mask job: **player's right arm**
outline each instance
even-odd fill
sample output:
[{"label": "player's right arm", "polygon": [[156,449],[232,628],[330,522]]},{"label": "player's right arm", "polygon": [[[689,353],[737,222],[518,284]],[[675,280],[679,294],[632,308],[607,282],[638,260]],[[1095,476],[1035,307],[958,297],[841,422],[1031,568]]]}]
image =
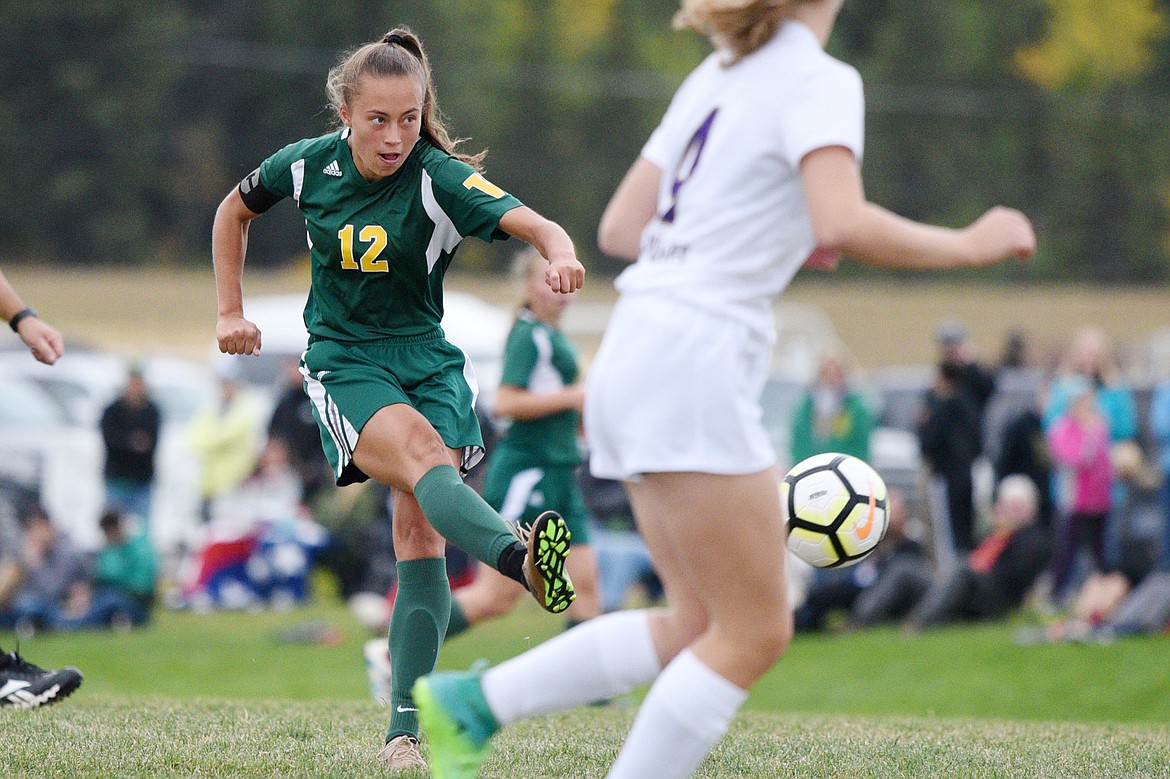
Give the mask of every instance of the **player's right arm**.
[{"label": "player's right arm", "polygon": [[218,305],[216,333],[220,351],[229,354],[260,354],[261,336],[258,326],[244,318],[243,306],[242,277],[247,247],[248,226],[251,220],[263,213],[289,194],[288,189],[283,189],[278,176],[275,184],[270,181],[266,184],[262,173],[268,165],[283,169],[279,162],[272,162],[291,150],[295,157],[298,148],[288,146],[246,177],[226,196],[217,209],[212,230],[212,252],[216,278]]},{"label": "player's right arm", "polygon": [[1030,221],[1019,211],[1002,207],[992,208],[966,228],[952,229],[923,224],[897,215],[866,200],[858,164],[853,152],[842,146],[827,146],[810,151],[802,160],[800,166],[810,218],[818,246],[829,251],[836,251],[872,265],[895,268],[929,269],[982,266],[1013,257],[1025,259],[1036,253],[1036,238]]},{"label": "player's right arm", "polygon": [[220,351],[229,354],[260,354],[261,336],[258,326],[244,318],[243,307],[242,276],[247,244],[248,224],[257,214],[245,205],[238,188],[233,188],[217,208],[212,231],[212,253],[216,282],[218,305],[216,336]]}]

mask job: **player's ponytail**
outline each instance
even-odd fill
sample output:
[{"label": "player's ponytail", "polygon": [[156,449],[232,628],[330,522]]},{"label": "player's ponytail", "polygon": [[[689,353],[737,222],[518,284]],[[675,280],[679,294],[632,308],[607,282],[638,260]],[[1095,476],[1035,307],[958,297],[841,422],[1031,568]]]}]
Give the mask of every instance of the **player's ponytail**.
[{"label": "player's ponytail", "polygon": [[792,8],[798,0],[683,0],[682,5],[672,21],[676,29],[691,29],[709,38],[716,47],[725,49],[732,55],[726,64],[730,65],[755,51],[772,38],[781,24],[790,16]]},{"label": "player's ponytail", "polygon": [[341,107],[350,103],[356,95],[359,82],[364,76],[411,76],[417,78],[424,89],[420,135],[437,148],[453,155],[479,170],[486,152],[470,155],[458,153],[456,149],[463,139],[451,138],[438,106],[429,62],[420,39],[409,28],[399,27],[386,33],[379,41],[368,43],[344,54],[339,62],[328,74],[327,89],[332,106],[339,116]]}]

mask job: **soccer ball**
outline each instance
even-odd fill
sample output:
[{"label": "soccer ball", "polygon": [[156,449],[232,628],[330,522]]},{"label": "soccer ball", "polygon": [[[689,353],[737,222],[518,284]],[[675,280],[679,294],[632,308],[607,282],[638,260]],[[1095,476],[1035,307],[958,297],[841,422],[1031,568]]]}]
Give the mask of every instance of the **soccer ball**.
[{"label": "soccer ball", "polygon": [[796,556],[813,566],[820,568],[846,567],[861,561],[874,549],[887,531],[887,489],[882,479],[872,467],[856,457],[837,453],[827,453],[812,456],[795,465],[785,476],[780,486],[783,510],[788,523],[788,547]]}]

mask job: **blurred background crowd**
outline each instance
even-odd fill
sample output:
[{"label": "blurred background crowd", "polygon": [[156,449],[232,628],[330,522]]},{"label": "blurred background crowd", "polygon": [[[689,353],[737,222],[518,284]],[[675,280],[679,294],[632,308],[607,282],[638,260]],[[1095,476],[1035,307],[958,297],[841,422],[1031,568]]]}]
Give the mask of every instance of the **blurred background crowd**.
[{"label": "blurred background crowd", "polygon": [[[963,322],[945,318],[922,335],[936,343],[936,363],[861,371],[843,343],[821,327],[795,360],[792,340],[765,392],[764,413],[784,468],[818,452],[842,451],[870,461],[890,486],[890,532],[872,556],[854,567],[815,571],[792,557],[791,581],[798,631],[851,630],[894,621],[912,631],[960,621],[1005,618],[1024,608],[1018,641],[1109,640],[1135,633],[1161,633],[1170,624],[1170,383],[1133,380],[1151,372],[1121,358],[1102,330],[1088,325],[1051,353],[1038,353],[1025,332],[1011,332],[991,359],[980,356]],[[323,579],[375,635],[384,631],[396,582],[387,488],[375,483],[335,488],[296,364],[304,327],[285,328],[286,351],[274,339],[263,360],[217,355],[208,362],[128,361],[107,352],[80,350],[46,369],[19,351],[1,353],[0,391],[5,448],[0,453],[0,627],[27,636],[46,630],[129,629],[147,624],[154,609],[294,609]],[[591,478],[584,467],[579,477],[592,515],[606,611],[661,595],[620,484]],[[466,294],[452,293],[445,326],[474,357],[483,390],[480,412],[490,454],[495,435],[509,423],[491,413],[510,312]],[[292,295],[254,300],[258,320],[267,324],[297,316],[302,298]],[[456,589],[476,575],[466,556],[451,549],[448,572]]]}]

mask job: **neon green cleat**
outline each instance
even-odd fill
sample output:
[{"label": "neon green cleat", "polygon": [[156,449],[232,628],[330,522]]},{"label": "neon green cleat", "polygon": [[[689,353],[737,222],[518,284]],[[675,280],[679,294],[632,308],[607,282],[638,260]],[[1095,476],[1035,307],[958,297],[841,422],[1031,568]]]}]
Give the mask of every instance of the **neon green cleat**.
[{"label": "neon green cleat", "polygon": [[437,779],[474,779],[480,766],[492,750],[490,739],[499,726],[484,697],[478,671],[464,672],[441,672],[418,678],[411,693],[419,710],[419,719],[428,744],[432,775]]},{"label": "neon green cleat", "polygon": [[539,515],[533,522],[530,528],[521,532],[521,537],[528,549],[524,567],[528,588],[542,608],[552,613],[560,613],[567,609],[576,597],[572,582],[565,568],[565,562],[570,550],[571,535],[563,518],[557,512],[547,511]]}]

